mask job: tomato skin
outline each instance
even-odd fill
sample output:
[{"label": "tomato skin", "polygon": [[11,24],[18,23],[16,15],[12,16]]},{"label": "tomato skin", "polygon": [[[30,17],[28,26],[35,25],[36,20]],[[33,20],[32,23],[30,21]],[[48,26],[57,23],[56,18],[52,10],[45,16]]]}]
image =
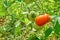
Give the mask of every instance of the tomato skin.
[{"label": "tomato skin", "polygon": [[48,21],[49,23],[50,18],[48,14],[44,14],[44,15],[37,16],[35,19],[35,23],[39,26],[41,26],[47,23]]}]

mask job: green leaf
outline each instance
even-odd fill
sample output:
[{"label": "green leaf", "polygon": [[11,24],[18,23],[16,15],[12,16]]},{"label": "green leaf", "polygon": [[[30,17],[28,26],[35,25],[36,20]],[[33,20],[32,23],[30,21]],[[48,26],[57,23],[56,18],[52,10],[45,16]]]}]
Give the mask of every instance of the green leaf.
[{"label": "green leaf", "polygon": [[54,27],[54,30],[57,35],[59,35],[60,29],[60,25],[58,21],[56,21],[56,23]]},{"label": "green leaf", "polygon": [[4,3],[7,8],[8,4],[7,0],[5,0]]},{"label": "green leaf", "polygon": [[56,2],[60,2],[60,0],[53,0]]},{"label": "green leaf", "polygon": [[5,12],[3,6],[3,1],[0,1],[0,16],[5,16]]},{"label": "green leaf", "polygon": [[51,33],[53,29],[51,28],[53,27],[49,27],[44,33],[45,33],[45,37],[48,37]]},{"label": "green leaf", "polygon": [[6,7],[6,8],[12,5],[15,1],[15,0],[14,1],[10,1],[10,0],[9,1],[5,0],[4,3]]},{"label": "green leaf", "polygon": [[27,18],[25,18],[24,23],[27,24],[30,22]]},{"label": "green leaf", "polygon": [[26,1],[28,0],[24,0],[22,1],[26,3],[30,3],[34,2],[34,0],[30,0]]},{"label": "green leaf", "polygon": [[19,27],[15,27],[14,35],[16,36],[20,35],[21,31],[21,26],[17,26]]},{"label": "green leaf", "polygon": [[30,40],[41,40],[34,34],[32,35],[27,39]]},{"label": "green leaf", "polygon": [[54,2],[54,0],[49,0],[50,2]]},{"label": "green leaf", "polygon": [[0,16],[5,16],[5,12],[1,11],[0,14]]},{"label": "green leaf", "polygon": [[18,0],[20,2],[23,0]]}]

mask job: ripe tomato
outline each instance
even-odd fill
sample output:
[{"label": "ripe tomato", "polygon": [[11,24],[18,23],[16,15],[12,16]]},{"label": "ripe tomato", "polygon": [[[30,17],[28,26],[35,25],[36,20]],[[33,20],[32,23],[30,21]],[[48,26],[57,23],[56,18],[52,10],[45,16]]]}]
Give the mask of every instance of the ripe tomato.
[{"label": "ripe tomato", "polygon": [[37,16],[35,19],[35,23],[39,26],[41,26],[47,23],[50,19],[50,18],[48,14],[44,14],[44,15]]}]

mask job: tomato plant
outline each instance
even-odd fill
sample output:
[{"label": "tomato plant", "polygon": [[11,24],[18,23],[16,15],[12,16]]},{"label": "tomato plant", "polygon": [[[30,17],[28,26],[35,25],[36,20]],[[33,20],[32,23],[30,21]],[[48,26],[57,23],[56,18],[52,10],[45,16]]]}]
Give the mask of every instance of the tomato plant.
[{"label": "tomato plant", "polygon": [[0,40],[59,40],[60,38],[60,0],[0,0]]}]

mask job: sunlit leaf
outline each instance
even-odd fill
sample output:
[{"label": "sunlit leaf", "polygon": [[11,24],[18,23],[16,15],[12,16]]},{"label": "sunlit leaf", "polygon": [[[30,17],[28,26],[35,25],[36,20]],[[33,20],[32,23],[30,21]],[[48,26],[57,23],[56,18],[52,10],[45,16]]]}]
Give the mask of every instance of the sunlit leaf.
[{"label": "sunlit leaf", "polygon": [[15,29],[14,34],[16,36],[20,35],[21,31],[21,27],[23,26],[16,24],[19,26],[15,27],[14,31]]},{"label": "sunlit leaf", "polygon": [[54,0],[49,0],[50,2],[54,2]]},{"label": "sunlit leaf", "polygon": [[3,6],[3,1],[1,0],[0,3],[1,1],[0,6],[0,16],[5,16],[5,12]]}]

